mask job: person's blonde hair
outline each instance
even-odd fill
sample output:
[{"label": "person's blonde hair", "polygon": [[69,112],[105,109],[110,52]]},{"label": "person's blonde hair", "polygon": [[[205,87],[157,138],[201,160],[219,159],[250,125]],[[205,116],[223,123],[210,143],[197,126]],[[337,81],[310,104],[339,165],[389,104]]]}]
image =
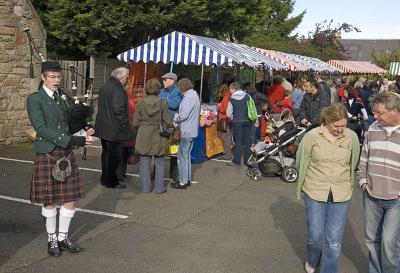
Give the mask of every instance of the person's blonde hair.
[{"label": "person's blonde hair", "polygon": [[362,82],[361,81],[357,81],[356,83],[355,81],[354,88],[362,88],[363,86]]},{"label": "person's blonde hair", "polygon": [[338,103],[334,103],[329,106],[325,107],[322,111],[320,115],[320,120],[321,124],[325,125],[333,123],[343,119],[347,119],[347,111],[345,107],[342,104]]}]

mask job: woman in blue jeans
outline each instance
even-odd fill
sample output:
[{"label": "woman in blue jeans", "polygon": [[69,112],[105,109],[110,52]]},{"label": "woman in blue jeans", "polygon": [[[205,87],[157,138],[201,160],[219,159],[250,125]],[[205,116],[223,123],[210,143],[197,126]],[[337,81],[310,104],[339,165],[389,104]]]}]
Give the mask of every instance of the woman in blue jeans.
[{"label": "woman in blue jeans", "polygon": [[174,118],[174,123],[180,126],[181,136],[178,151],[177,159],[179,183],[172,183],[171,186],[177,189],[186,189],[190,184],[192,178],[191,173],[191,163],[190,154],[193,147],[193,143],[194,139],[198,134],[200,107],[200,102],[196,91],[192,90],[193,86],[190,80],[186,78],[183,78],[178,81],[177,85],[178,89],[182,92],[183,98],[179,106],[178,112]]},{"label": "woman in blue jeans", "polygon": [[345,107],[337,103],[324,108],[321,114],[321,126],[313,129],[306,134],[302,140],[297,151],[296,160],[299,171],[299,176],[297,193],[299,200],[302,193],[304,193],[304,199],[307,223],[307,255],[304,268],[307,273],[315,273],[315,268],[320,267],[320,273],[335,273],[339,271],[339,262],[343,235],[348,213],[349,201],[352,196],[354,173],[357,164],[360,151],[357,135],[347,127],[347,113]]}]

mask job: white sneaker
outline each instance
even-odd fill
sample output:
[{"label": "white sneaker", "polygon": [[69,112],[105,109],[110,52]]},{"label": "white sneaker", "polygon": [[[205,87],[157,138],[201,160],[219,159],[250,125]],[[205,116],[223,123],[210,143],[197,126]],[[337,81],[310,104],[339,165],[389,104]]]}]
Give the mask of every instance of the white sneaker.
[{"label": "white sneaker", "polygon": [[304,269],[306,273],[313,273],[315,272],[315,268],[314,268],[306,261],[304,265]]}]

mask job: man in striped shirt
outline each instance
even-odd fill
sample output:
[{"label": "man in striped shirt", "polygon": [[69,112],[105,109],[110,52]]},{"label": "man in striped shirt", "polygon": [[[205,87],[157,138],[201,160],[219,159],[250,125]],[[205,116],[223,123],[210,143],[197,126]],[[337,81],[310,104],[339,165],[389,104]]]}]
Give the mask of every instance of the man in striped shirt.
[{"label": "man in striped shirt", "polygon": [[400,267],[400,155],[400,95],[393,93],[386,92],[377,95],[371,100],[374,117],[376,120],[370,127],[366,138],[364,142],[359,166],[358,177],[360,186],[364,193],[364,204],[366,219],[366,244],[369,250],[369,273],[400,273]]}]

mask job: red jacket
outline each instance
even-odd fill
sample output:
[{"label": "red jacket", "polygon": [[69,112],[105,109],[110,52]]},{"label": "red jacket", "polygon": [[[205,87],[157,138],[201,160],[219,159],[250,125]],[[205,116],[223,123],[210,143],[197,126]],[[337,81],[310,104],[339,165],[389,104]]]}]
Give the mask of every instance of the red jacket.
[{"label": "red jacket", "polygon": [[290,97],[285,97],[279,104],[274,106],[273,109],[275,113],[280,113],[286,108],[290,109],[293,114],[294,112],[294,110],[292,102]]},{"label": "red jacket", "polygon": [[[130,92],[127,93],[128,99],[128,103],[129,117],[130,125],[133,126],[133,119],[135,108],[134,95]],[[123,142],[122,145],[124,147],[134,147],[135,145],[135,140],[130,141],[132,142]]]},{"label": "red jacket", "polygon": [[225,120],[225,119],[230,122],[231,121],[226,115],[226,113],[230,98],[231,98],[232,94],[229,89],[225,94],[222,100],[218,105],[219,117],[220,120]]},{"label": "red jacket", "polygon": [[277,101],[279,101],[283,100],[285,92],[285,90],[282,84],[274,84],[267,90],[266,94],[270,101],[273,107],[274,107]]}]

